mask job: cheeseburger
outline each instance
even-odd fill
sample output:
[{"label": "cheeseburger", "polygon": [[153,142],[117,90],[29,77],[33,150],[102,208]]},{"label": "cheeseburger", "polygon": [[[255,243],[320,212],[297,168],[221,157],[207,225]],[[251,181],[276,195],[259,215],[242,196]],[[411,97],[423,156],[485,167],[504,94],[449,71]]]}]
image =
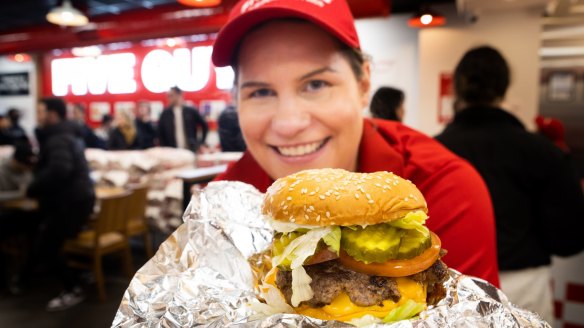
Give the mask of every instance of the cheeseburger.
[{"label": "cheeseburger", "polygon": [[265,298],[268,304],[276,306],[282,311],[292,312],[320,319],[350,322],[368,315],[386,322],[408,319],[416,315],[429,305],[437,303],[444,295],[443,283],[447,275],[447,268],[440,258],[443,254],[439,238],[424,225],[427,218],[427,206],[423,196],[413,183],[389,172],[354,173],[339,169],[318,169],[304,171],[279,179],[267,190],[261,211],[275,230],[272,252],[272,269],[265,279],[264,286],[277,287],[279,300]]}]

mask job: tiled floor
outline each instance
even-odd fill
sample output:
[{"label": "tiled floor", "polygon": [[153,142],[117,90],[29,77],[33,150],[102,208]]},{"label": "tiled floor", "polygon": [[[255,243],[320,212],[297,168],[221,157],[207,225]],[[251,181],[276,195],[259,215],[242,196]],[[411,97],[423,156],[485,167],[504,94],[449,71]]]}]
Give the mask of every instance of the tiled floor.
[{"label": "tiled floor", "polygon": [[[86,291],[87,297],[84,302],[67,310],[51,313],[44,310],[48,300],[59,293],[59,285],[57,279],[52,276],[42,276],[35,281],[19,296],[11,296],[4,285],[0,285],[0,327],[13,328],[61,328],[70,327],[97,328],[110,327],[118,308],[124,292],[129,284],[129,279],[122,272],[120,259],[113,255],[104,260],[106,280],[107,300],[103,303],[99,302],[95,284],[88,285]],[[139,269],[146,261],[143,249],[133,249],[134,266],[135,270]]]}]

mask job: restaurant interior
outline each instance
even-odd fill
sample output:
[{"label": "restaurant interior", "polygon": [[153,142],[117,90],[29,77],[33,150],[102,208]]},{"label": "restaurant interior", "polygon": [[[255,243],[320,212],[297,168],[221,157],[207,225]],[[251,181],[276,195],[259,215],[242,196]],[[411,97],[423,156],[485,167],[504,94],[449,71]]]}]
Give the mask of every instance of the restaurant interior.
[{"label": "restaurant interior", "polygon": [[[84,121],[91,129],[98,129],[106,115],[114,116],[120,112],[135,112],[141,103],[148,103],[151,121],[156,122],[167,105],[167,91],[175,85],[183,90],[185,103],[197,107],[209,127],[205,151],[195,153],[189,150],[155,147],[147,149],[118,151],[88,148],[85,152],[95,186],[97,203],[91,235],[79,236],[77,243],[110,233],[121,223],[126,232],[98,251],[89,253],[74,243],[65,245],[66,252],[80,258],[104,257],[100,270],[90,265],[84,277],[90,285],[86,301],[71,309],[59,312],[45,312],[47,297],[58,291],[54,276],[37,277],[29,291],[15,293],[6,287],[0,287],[0,327],[110,327],[129,282],[137,270],[156,254],[157,249],[180,225],[193,188],[201,188],[242,156],[242,151],[222,151],[218,123],[220,113],[233,102],[234,71],[230,68],[215,68],[211,61],[213,43],[236,1],[232,0],[21,0],[1,2],[0,7],[0,115],[5,115],[10,108],[17,108],[21,114],[20,124],[29,136],[34,135],[38,98],[60,96],[70,105],[80,104],[85,108]],[[536,131],[536,116],[552,117],[562,122],[574,165],[584,186],[584,0],[347,0],[355,18],[362,48],[372,61],[372,90],[385,86],[396,86],[405,92],[405,124],[431,136],[439,134],[453,118],[453,71],[460,57],[471,47],[488,44],[501,50],[511,67],[512,80],[504,106],[530,130]],[[565,259],[554,259],[552,267],[555,320],[553,327],[584,327],[584,254]],[[0,250],[5,268],[18,267],[29,241],[25,235],[2,241]],[[0,208],[34,212],[38,205],[34,201],[1,194]],[[50,22],[65,9],[76,15],[71,22]],[[12,147],[0,145],[0,159],[12,155]],[[72,261],[72,265],[85,265],[87,261]]]}]

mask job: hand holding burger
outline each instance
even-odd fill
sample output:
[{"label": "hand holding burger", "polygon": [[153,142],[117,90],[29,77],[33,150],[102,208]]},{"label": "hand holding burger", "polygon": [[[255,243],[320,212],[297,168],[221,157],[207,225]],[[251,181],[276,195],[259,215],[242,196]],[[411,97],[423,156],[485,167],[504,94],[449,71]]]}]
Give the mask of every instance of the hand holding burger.
[{"label": "hand holding burger", "polygon": [[351,321],[369,315],[387,322],[411,318],[426,308],[427,304],[436,304],[444,295],[443,283],[447,275],[447,268],[440,258],[443,254],[439,238],[425,227],[427,207],[423,196],[413,183],[388,172],[354,173],[339,169],[319,169],[304,171],[279,179],[269,188],[265,196],[262,211],[276,232],[272,248],[273,268],[264,281],[265,300],[274,312],[293,312],[325,320]]}]

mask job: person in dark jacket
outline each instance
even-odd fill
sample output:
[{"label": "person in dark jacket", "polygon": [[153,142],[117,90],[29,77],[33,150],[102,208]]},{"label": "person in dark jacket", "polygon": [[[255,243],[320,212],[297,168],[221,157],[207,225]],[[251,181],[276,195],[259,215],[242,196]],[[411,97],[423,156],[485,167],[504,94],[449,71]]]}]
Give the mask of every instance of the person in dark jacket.
[{"label": "person in dark jacket", "polygon": [[109,143],[108,148],[111,150],[124,150],[141,149],[140,142],[140,138],[136,129],[133,118],[128,113],[123,111],[119,111],[116,115],[116,120],[113,126],[115,126],[111,132],[108,139]]},{"label": "person in dark jacket", "polygon": [[73,105],[73,109],[72,116],[74,122],[79,125],[79,130],[81,131],[81,135],[85,144],[85,147],[89,148],[93,148],[106,149],[107,143],[106,141],[98,137],[93,131],[86,123],[85,107],[81,104],[77,103]]},{"label": "person in dark jacket", "polygon": [[474,165],[486,182],[492,197],[496,219],[498,254],[502,289],[513,303],[537,312],[547,320],[552,320],[552,298],[549,279],[551,255],[568,256],[576,254],[584,249],[584,241],[582,237],[584,212],[584,199],[581,188],[562,151],[542,136],[528,132],[519,120],[500,106],[510,82],[509,67],[500,53],[491,47],[483,46],[471,50],[464,55],[455,70],[454,81],[458,107],[453,122],[436,138],[448,148]]},{"label": "person in dark jacket", "polygon": [[38,265],[41,261],[55,265],[64,286],[63,292],[48,303],[47,310],[52,311],[65,309],[82,301],[84,297],[77,278],[67,266],[62,248],[66,239],[75,237],[80,231],[89,218],[93,210],[95,199],[94,187],[89,175],[89,167],[84,154],[85,148],[78,125],[66,120],[66,107],[64,101],[59,98],[45,98],[40,101],[37,108],[38,128],[38,135],[40,148],[38,162],[34,172],[33,180],[27,191],[28,196],[39,201],[39,211],[42,216],[42,222],[31,259],[31,265]]},{"label": "person in dark jacket", "polygon": [[22,141],[29,142],[27,135],[23,127],[20,125],[21,111],[15,108],[10,108],[7,113],[8,119],[10,120],[11,124],[9,131],[12,138],[14,142]]},{"label": "person in dark jacket", "polygon": [[[208,130],[208,126],[205,120],[199,113],[196,108],[185,106],[181,89],[175,86],[169,90],[168,95],[169,106],[161,113],[158,125],[160,146],[188,149],[196,152],[205,142]],[[201,137],[198,137],[197,133],[199,128],[201,129]]]},{"label": "person in dark jacket", "polygon": [[224,109],[218,118],[218,126],[221,150],[225,152],[242,152],[246,150],[246,147],[240,127],[237,112],[235,106],[231,105]]},{"label": "person in dark jacket", "polygon": [[135,124],[140,141],[140,147],[143,149],[151,148],[156,146],[158,142],[157,140],[158,134],[156,128],[151,120],[151,112],[150,103],[147,101],[140,101],[136,109],[136,115]]}]

